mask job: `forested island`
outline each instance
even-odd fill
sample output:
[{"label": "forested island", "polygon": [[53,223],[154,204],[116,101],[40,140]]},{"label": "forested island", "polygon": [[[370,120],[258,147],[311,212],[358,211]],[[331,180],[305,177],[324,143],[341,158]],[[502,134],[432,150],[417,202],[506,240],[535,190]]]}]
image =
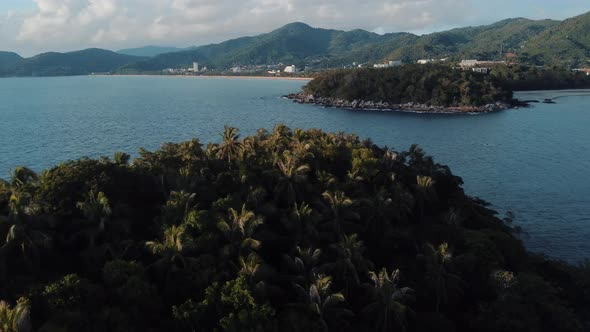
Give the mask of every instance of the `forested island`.
[{"label": "forested island", "polygon": [[514,91],[590,88],[590,77],[583,73],[560,68],[541,68],[517,65],[507,65],[499,64],[489,68],[483,73],[465,70],[446,64],[435,64],[421,65],[415,64],[382,69],[355,69],[330,71],[319,74],[303,88],[303,92],[287,95],[288,98],[300,103],[315,104],[330,107],[376,110],[394,110],[437,113],[459,113],[470,112],[477,113],[504,110],[512,107],[527,105],[513,98]]},{"label": "forested island", "polygon": [[501,218],[482,200],[468,196],[462,188],[462,179],[414,146],[403,152],[379,146],[353,135],[300,130],[278,125],[272,131],[260,130],[255,134],[241,139],[236,128],[226,127],[220,144],[203,144],[197,140],[166,144],[154,153],[141,149],[138,158],[130,162],[130,155],[118,152],[111,158],[72,160],[38,174],[25,167],[15,168],[8,180],[0,183],[0,286],[0,330],[5,332],[48,331],[479,331],[587,331],[590,327],[590,263],[576,266],[527,253],[509,217]]}]

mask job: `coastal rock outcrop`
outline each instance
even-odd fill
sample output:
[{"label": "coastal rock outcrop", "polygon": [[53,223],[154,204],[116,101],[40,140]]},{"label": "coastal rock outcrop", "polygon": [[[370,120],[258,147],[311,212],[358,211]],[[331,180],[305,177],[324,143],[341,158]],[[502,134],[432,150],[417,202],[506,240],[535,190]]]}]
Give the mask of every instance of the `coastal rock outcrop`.
[{"label": "coastal rock outcrop", "polygon": [[498,102],[481,106],[453,106],[449,107],[437,106],[411,102],[402,104],[392,104],[382,101],[355,100],[351,101],[335,98],[324,97],[301,93],[292,93],[284,97],[297,103],[306,104],[311,104],[326,107],[360,110],[398,111],[407,112],[430,113],[486,113],[504,110],[512,108],[512,105],[504,102]]}]

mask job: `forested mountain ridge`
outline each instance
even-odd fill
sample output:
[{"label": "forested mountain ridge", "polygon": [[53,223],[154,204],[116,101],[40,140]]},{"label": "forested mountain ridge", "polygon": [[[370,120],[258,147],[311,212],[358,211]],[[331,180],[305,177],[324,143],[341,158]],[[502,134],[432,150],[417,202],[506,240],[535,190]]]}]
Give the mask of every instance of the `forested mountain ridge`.
[{"label": "forested mountain ridge", "polygon": [[177,52],[182,51],[182,48],[173,47],[169,47],[149,45],[150,46],[146,46],[140,47],[117,50],[116,53],[135,56],[146,57],[151,57],[166,53]]},{"label": "forested mountain ridge", "polygon": [[467,196],[462,188],[462,179],[414,146],[403,152],[381,147],[354,135],[299,130],[277,125],[271,132],[261,129],[254,135],[241,138],[236,128],[226,127],[221,142],[203,145],[196,139],[178,144],[168,143],[156,152],[143,150],[132,163],[128,154],[116,153],[113,158],[83,159],[63,163],[39,175],[24,167],[15,168],[8,180],[0,183],[0,300],[0,326],[5,332],[48,331],[394,331],[486,332],[515,331],[587,331],[590,324],[590,264],[573,266],[527,253],[508,217],[501,219],[481,200]]},{"label": "forested mountain ridge", "polygon": [[17,63],[23,59],[21,56],[16,53],[10,52],[4,52],[0,51],[0,71],[3,69],[8,68],[12,66]]},{"label": "forested mountain ridge", "polygon": [[535,37],[529,40],[523,50],[523,60],[538,63],[557,65],[563,65],[569,67],[590,67],[590,13],[582,15],[565,20],[558,25],[555,25],[539,34]]},{"label": "forested mountain ridge", "polygon": [[[580,43],[563,44],[558,55],[550,43],[540,43],[546,39],[540,35],[549,31],[571,31],[574,26],[579,35],[589,36],[584,28],[590,14],[586,14],[562,22],[551,20],[532,20],[524,18],[507,19],[493,24],[474,27],[459,28],[420,36],[408,33],[393,33],[380,35],[362,30],[343,31],[313,28],[303,23],[292,23],[269,33],[251,37],[245,37],[221,43],[197,47],[189,51],[182,52],[182,57],[178,54],[171,53],[126,66],[125,71],[140,71],[146,68],[152,70],[189,65],[190,58],[197,60],[216,70],[224,70],[234,66],[247,65],[275,64],[280,63],[321,68],[364,63],[380,62],[386,60],[401,60],[408,63],[412,63],[419,59],[446,58],[457,61],[468,58],[492,60],[504,59],[511,53],[511,59],[537,65],[554,64],[573,66],[584,66],[586,61],[579,51]],[[534,56],[539,53],[548,55],[543,57]]]},{"label": "forested mountain ridge", "polygon": [[106,73],[111,72],[117,68],[131,62],[137,61],[143,58],[121,54],[106,50],[100,49],[87,49],[85,50],[63,53],[51,52],[42,54],[29,58],[22,59],[5,68],[2,76],[58,76],[87,75],[93,73]]},{"label": "forested mountain ridge", "polygon": [[[150,56],[141,58],[96,49],[65,53],[46,53],[3,66],[0,56],[0,75],[11,76],[84,75],[92,72],[153,73],[169,68],[191,67],[194,61],[215,71],[225,71],[235,66],[293,64],[300,68],[309,67],[316,70],[360,64],[369,64],[391,60],[401,60],[406,63],[414,63],[419,59],[448,59],[454,61],[473,58],[483,60],[508,60],[533,65],[557,65],[569,68],[590,66],[590,12],[564,21],[544,20],[531,20],[523,18],[508,19],[489,25],[460,28],[418,36],[410,33],[390,33],[382,35],[362,30],[344,31],[314,28],[299,22],[288,24],[269,33],[229,40],[224,42],[185,49],[177,51],[173,48],[151,47],[119,51],[133,54]],[[91,54],[101,51],[97,57]]]}]

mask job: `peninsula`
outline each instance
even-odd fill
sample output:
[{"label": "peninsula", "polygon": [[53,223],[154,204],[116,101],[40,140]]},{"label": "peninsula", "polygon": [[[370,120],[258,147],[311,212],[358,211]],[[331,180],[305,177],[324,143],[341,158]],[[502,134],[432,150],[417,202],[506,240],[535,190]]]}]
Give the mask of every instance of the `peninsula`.
[{"label": "peninsula", "polygon": [[482,113],[509,109],[513,107],[526,106],[527,103],[513,98],[513,91],[520,90],[580,89],[590,87],[590,77],[584,73],[555,68],[548,69],[496,63],[484,68],[465,67],[439,63],[440,64],[423,64],[399,65],[394,67],[329,71],[319,75],[305,86],[302,92],[290,94],[285,97],[300,103],[340,108],[366,110],[383,110],[432,113]]}]

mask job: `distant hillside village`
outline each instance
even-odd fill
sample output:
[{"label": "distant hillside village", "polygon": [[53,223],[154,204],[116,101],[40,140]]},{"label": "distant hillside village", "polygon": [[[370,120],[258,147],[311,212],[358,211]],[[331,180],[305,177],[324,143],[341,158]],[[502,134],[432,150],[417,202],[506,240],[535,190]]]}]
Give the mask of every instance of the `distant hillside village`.
[{"label": "distant hillside village", "polygon": [[[293,64],[287,65],[282,63],[263,65],[239,65],[220,71],[211,71],[205,66],[200,67],[198,62],[193,62],[192,67],[178,68],[169,68],[162,71],[163,75],[206,75],[219,73],[237,75],[250,75],[279,76],[283,75],[287,76],[311,74],[325,70],[342,68],[346,69],[363,68],[367,68],[382,69],[395,67],[411,63],[398,60],[389,60],[381,63],[358,63],[354,62],[350,65],[346,65],[341,67],[329,67],[318,69],[308,66],[300,68]],[[447,63],[459,69],[485,74],[489,74],[496,66],[506,66],[519,64],[512,61],[498,61],[471,59],[467,59],[456,62],[449,61],[446,57],[442,59],[419,59],[414,63],[424,65],[437,63],[442,64]],[[572,71],[583,72],[590,77],[590,68],[576,68]],[[509,53],[507,59],[511,58]]]},{"label": "distant hillside village", "polygon": [[[281,76],[281,74],[291,75],[305,72],[310,70],[308,66],[303,70],[299,69],[296,65],[285,65],[282,63],[278,64],[264,65],[251,65],[235,66],[221,72],[222,73],[239,75],[242,74],[262,74],[270,76]],[[162,70],[162,74],[169,75],[207,75],[215,72],[209,70],[206,66],[200,67],[198,62],[194,62],[192,67],[169,68]],[[217,73],[220,73],[218,70]]]}]

